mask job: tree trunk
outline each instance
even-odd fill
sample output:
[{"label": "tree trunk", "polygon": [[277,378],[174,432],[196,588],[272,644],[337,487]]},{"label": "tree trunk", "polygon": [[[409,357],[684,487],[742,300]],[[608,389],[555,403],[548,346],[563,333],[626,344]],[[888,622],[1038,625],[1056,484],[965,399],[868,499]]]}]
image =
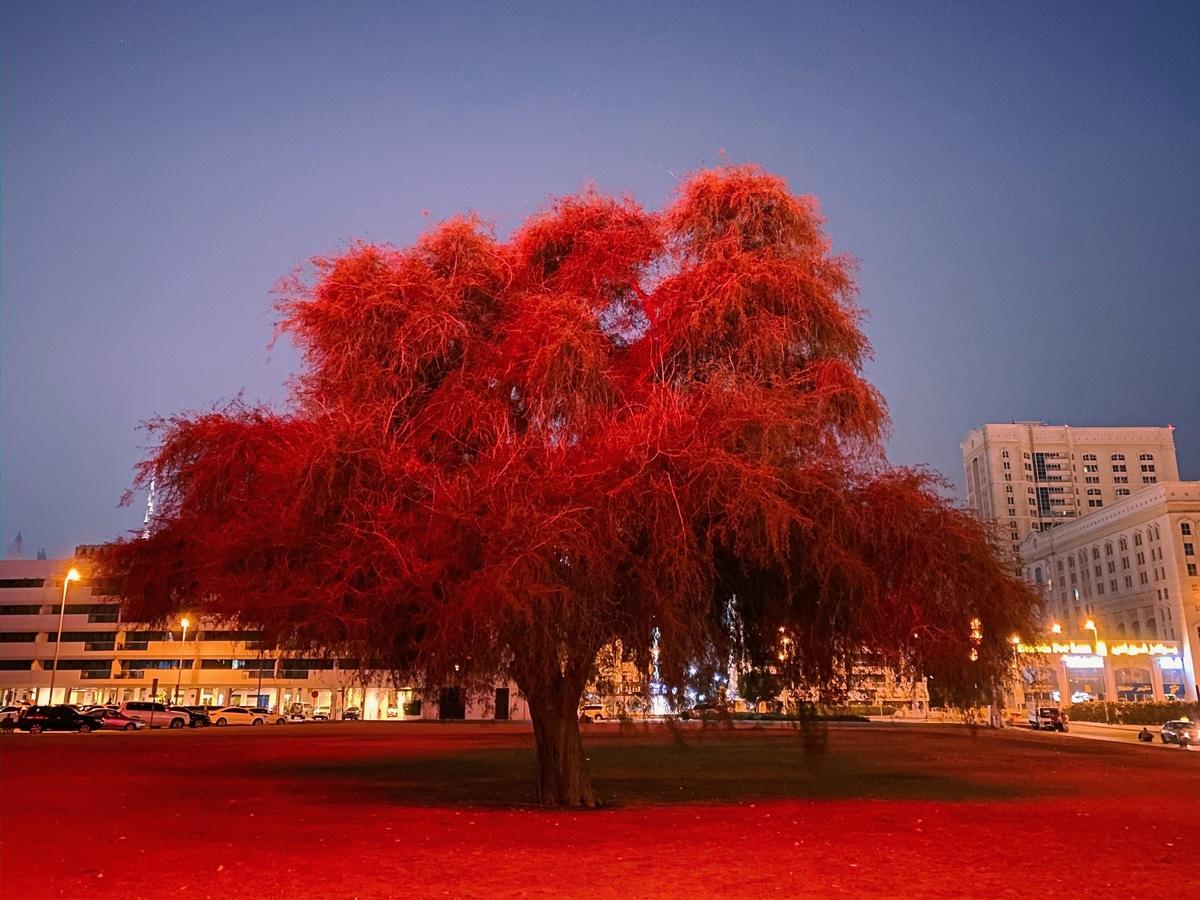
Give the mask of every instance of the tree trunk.
[{"label": "tree trunk", "polygon": [[544,807],[595,807],[597,803],[584,754],[578,719],[578,705],[583,687],[575,688],[565,679],[559,679],[557,684],[526,694],[534,729],[539,772],[539,800]]}]

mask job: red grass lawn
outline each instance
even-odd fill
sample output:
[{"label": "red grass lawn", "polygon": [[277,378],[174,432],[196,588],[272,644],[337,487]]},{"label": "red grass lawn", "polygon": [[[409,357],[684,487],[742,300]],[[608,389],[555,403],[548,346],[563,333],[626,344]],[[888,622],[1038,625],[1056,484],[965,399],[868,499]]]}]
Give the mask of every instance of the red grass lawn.
[{"label": "red grass lawn", "polygon": [[802,752],[799,735],[785,728],[589,728],[585,738],[600,791],[612,805],[596,812],[543,812],[532,806],[531,732],[519,725],[342,723],[297,726],[124,734],[9,736],[0,739],[0,891],[5,897],[80,896],[161,897],[490,897],[911,896],[1118,896],[1189,893],[1199,848],[1195,798],[1200,787],[1200,754],[1021,731],[975,732],[956,726],[832,725],[820,764]]}]

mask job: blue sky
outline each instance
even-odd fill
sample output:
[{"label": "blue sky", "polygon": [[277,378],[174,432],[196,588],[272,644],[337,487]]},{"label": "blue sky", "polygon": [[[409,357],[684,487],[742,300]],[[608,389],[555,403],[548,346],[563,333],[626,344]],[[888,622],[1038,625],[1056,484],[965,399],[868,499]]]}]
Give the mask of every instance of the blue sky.
[{"label": "blue sky", "polygon": [[684,172],[728,158],[760,163],[821,200],[836,248],[858,257],[861,297],[876,355],[869,373],[888,398],[895,426],[889,450],[896,463],[926,463],[959,480],[961,435],[980,422],[1035,418],[1075,424],[1174,424],[1184,477],[1200,478],[1200,392],[1197,365],[1200,210],[1200,7],[1195,4],[497,4],[3,3],[0,30],[0,542],[22,531],[27,545],[58,555],[138,526],[142,509],[116,507],[147,441],[138,423],[154,415],[204,407],[235,394],[281,402],[297,357],[282,341],[272,351],[271,285],[313,255],[335,252],[357,237],[406,244],[432,220],[474,208],[505,231],[531,211],[586,182],[660,206]]}]

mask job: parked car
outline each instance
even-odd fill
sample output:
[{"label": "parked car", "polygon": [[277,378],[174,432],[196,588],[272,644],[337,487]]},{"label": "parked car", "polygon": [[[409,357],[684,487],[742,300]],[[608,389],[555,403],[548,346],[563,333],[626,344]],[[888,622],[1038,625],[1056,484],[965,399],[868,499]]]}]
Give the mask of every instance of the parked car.
[{"label": "parked car", "polygon": [[230,725],[263,725],[266,721],[266,715],[244,707],[234,707],[230,706],[215,710],[212,714],[213,724],[219,727]]},{"label": "parked car", "polygon": [[343,720],[352,720],[356,721],[361,720],[361,709],[358,707],[348,707],[343,714]]},{"label": "parked car", "polygon": [[302,702],[298,701],[290,704],[288,711],[288,717],[297,720],[312,719],[314,711],[312,704],[308,702]]},{"label": "parked car", "polygon": [[329,720],[330,716],[330,708],[327,704],[322,706],[317,707],[313,713],[313,719],[318,720]]},{"label": "parked car", "polygon": [[11,705],[0,708],[0,724],[9,723],[15,723],[24,707]]},{"label": "parked car", "polygon": [[1028,720],[1030,727],[1034,730],[1052,730],[1062,732],[1069,732],[1069,720],[1066,714],[1056,707],[1031,707],[1028,714]]},{"label": "parked car", "polygon": [[98,729],[97,720],[80,712],[73,707],[66,705],[56,705],[54,706],[32,706],[24,709],[17,721],[17,728],[32,733],[39,733],[45,731],[74,731],[85,733]]},{"label": "parked car", "polygon": [[189,712],[185,710],[173,709],[162,703],[149,701],[124,701],[119,705],[118,709],[122,714],[142,721],[150,727],[182,728],[190,722]]},{"label": "parked car", "polygon": [[730,711],[727,705],[718,701],[696,703],[692,708],[681,711],[680,718],[685,720],[693,718],[699,719],[720,717],[728,715]]},{"label": "parked car", "polygon": [[1160,731],[1161,739],[1164,744],[1174,743],[1182,747],[1193,745],[1200,745],[1200,723],[1185,719],[1167,721],[1161,727]]},{"label": "parked car", "polygon": [[191,707],[175,706],[170,706],[169,711],[183,713],[188,716],[188,725],[193,728],[200,727],[206,727],[212,725],[211,720],[207,712],[200,712]]},{"label": "parked car", "polygon": [[278,725],[283,725],[287,723],[287,718],[281,714],[276,713],[269,708],[265,707],[252,707],[249,711],[263,716],[266,722]]},{"label": "parked car", "polygon": [[586,722],[590,723],[603,721],[609,718],[605,712],[603,705],[598,703],[590,703],[582,706],[579,712],[579,718],[580,722]]},{"label": "parked car", "polygon": [[100,728],[110,730],[133,731],[148,727],[144,722],[126,715],[118,711],[104,707],[95,707],[84,714],[96,720]]}]

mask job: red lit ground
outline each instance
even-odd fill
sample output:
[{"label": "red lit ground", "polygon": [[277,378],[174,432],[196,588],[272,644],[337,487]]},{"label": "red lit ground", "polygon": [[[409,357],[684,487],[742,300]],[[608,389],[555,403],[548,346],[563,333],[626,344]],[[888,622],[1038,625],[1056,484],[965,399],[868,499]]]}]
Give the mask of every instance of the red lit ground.
[{"label": "red lit ground", "polygon": [[343,723],[130,734],[7,736],[0,738],[0,892],[6,897],[441,897],[910,896],[1119,896],[1192,893],[1198,851],[1196,797],[1200,782],[1200,753],[1018,731],[973,733],[960,726],[841,725],[830,728],[828,751],[815,768],[790,729],[590,727],[585,737],[599,788],[612,805],[597,812],[543,812],[531,806],[531,733],[517,725]]}]

